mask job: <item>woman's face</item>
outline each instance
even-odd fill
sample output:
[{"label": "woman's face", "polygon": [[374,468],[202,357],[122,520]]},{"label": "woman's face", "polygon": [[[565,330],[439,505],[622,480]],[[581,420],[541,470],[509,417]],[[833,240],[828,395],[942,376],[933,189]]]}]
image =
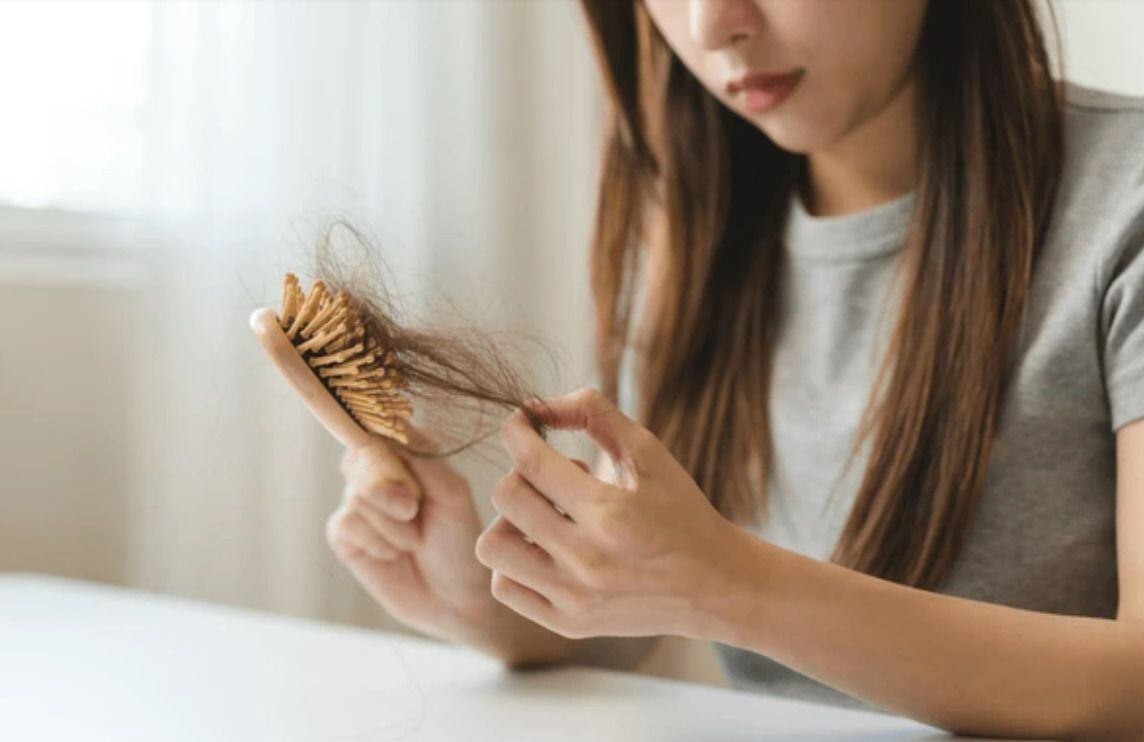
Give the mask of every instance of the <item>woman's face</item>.
[{"label": "woman's face", "polygon": [[887,108],[911,77],[915,49],[926,7],[926,0],[642,0],[656,26],[679,58],[716,98],[758,127],[780,147],[794,152],[809,153],[830,147]]}]

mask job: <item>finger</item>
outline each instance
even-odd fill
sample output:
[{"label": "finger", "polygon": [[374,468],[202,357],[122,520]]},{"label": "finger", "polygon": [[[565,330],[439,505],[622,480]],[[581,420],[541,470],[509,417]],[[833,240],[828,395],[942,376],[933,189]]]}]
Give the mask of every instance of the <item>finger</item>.
[{"label": "finger", "polygon": [[327,523],[327,540],[330,546],[340,558],[347,558],[354,549],[364,552],[374,559],[385,561],[391,561],[401,555],[395,547],[384,540],[355,512],[343,505],[331,517]]},{"label": "finger", "polygon": [[621,459],[631,454],[634,444],[646,430],[618,409],[610,399],[597,389],[586,387],[567,394],[541,400],[531,400],[525,404],[544,424],[559,429],[582,430],[615,459]]},{"label": "finger", "polygon": [[405,462],[422,486],[425,493],[435,501],[447,505],[460,505],[467,508],[472,504],[468,481],[453,468],[446,459],[439,455],[440,447],[436,440],[427,433],[413,426],[409,426],[410,449],[415,453],[405,458]]},{"label": "finger", "polygon": [[571,515],[574,520],[579,520],[578,515],[582,515],[583,495],[599,485],[599,481],[547,444],[531,426],[522,411],[518,410],[505,420],[501,428],[501,436],[503,444],[513,461],[514,467],[524,479],[552,502]]},{"label": "finger", "polygon": [[399,521],[414,521],[420,509],[420,503],[416,496],[408,488],[401,484],[392,482],[385,482],[378,488],[362,490],[353,490],[365,498],[369,505],[390,518]]},{"label": "finger", "polygon": [[395,593],[403,585],[407,585],[416,573],[416,568],[407,554],[400,554],[392,560],[376,560],[367,553],[352,547],[342,560],[356,580],[362,585],[373,598],[387,608]]},{"label": "finger", "polygon": [[534,622],[551,630],[555,609],[547,598],[528,587],[499,572],[493,571],[490,586],[493,597],[517,613]]},{"label": "finger", "polygon": [[498,520],[478,537],[474,551],[478,561],[493,571],[500,572],[550,600],[562,598],[562,592],[557,585],[556,566],[551,557],[538,546],[524,541],[524,534],[504,518]]},{"label": "finger", "polygon": [[369,445],[348,449],[342,460],[342,471],[344,478],[360,491],[379,491],[392,484],[400,484],[417,499],[421,493],[421,486],[397,451],[382,436],[373,436]]},{"label": "finger", "polygon": [[342,527],[342,534],[346,543],[365,552],[375,559],[383,561],[391,561],[401,555],[401,550],[378,533],[357,513],[350,511],[345,516]]},{"label": "finger", "polygon": [[347,485],[344,495],[351,511],[356,513],[376,532],[399,550],[410,551],[421,546],[421,529],[419,521],[404,521],[393,518],[379,508],[368,495],[350,489]]},{"label": "finger", "polygon": [[550,554],[558,558],[567,553],[569,542],[575,537],[573,523],[557,511],[556,507],[532,487],[516,470],[512,470],[496,484],[490,498],[493,505],[503,518],[508,521],[526,536]]}]

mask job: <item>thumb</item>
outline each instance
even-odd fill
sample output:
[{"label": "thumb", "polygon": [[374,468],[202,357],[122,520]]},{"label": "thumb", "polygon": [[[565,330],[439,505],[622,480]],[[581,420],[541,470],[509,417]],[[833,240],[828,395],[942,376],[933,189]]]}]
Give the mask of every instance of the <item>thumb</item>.
[{"label": "thumb", "polygon": [[374,435],[369,443],[363,446],[347,449],[342,457],[341,470],[346,481],[365,491],[376,492],[391,483],[400,484],[416,497],[420,497],[421,487],[403,459],[389,442],[380,435]]},{"label": "thumb", "polygon": [[415,453],[403,457],[404,462],[422,486],[422,489],[428,498],[444,502],[458,502],[467,504],[470,500],[468,480],[451,465],[447,459],[440,456],[440,443],[434,435],[414,425],[408,425],[410,446]]},{"label": "thumb", "polygon": [[620,411],[610,399],[597,389],[586,387],[567,394],[540,400],[530,400],[526,404],[542,423],[557,429],[583,431],[615,459],[628,458],[633,452],[644,428]]}]

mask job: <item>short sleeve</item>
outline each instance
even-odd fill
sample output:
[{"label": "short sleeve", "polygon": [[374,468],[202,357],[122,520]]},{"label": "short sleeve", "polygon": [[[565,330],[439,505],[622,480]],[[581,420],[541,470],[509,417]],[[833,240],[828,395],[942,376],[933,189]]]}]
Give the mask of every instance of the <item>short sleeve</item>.
[{"label": "short sleeve", "polygon": [[1131,421],[1144,417],[1144,218],[1136,220],[1135,228],[1126,232],[1129,236],[1122,248],[1110,262],[1103,299],[1101,323],[1103,332],[1104,372],[1109,401],[1112,427],[1114,431]]}]

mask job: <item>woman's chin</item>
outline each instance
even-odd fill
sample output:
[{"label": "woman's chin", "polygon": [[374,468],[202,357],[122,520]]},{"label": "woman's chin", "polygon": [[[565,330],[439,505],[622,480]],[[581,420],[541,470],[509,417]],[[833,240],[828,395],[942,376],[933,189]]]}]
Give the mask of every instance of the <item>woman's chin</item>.
[{"label": "woman's chin", "polygon": [[830,138],[816,127],[807,123],[804,119],[792,116],[783,116],[779,111],[769,116],[756,118],[752,121],[774,144],[783,150],[798,154],[807,154],[823,147]]}]

